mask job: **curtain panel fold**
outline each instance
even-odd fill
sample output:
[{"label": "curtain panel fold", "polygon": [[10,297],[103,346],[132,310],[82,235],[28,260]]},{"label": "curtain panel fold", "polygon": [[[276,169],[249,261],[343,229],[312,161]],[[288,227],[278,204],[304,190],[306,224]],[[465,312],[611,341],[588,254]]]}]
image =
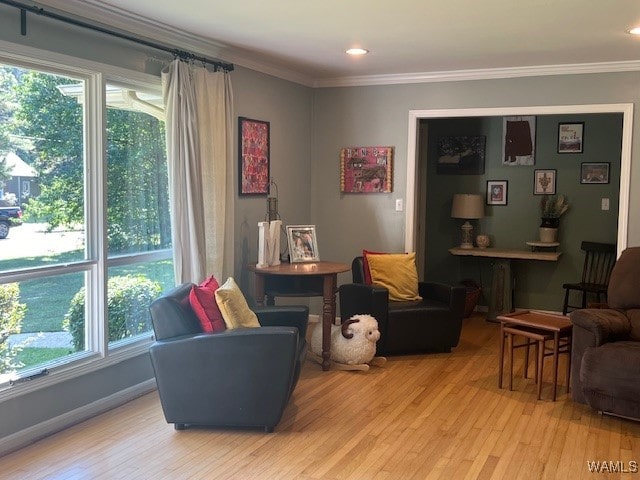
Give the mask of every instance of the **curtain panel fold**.
[{"label": "curtain panel fold", "polygon": [[233,188],[229,177],[232,151],[232,112],[233,96],[229,74],[224,72],[209,72],[206,68],[193,66],[175,59],[162,73],[162,80],[166,119],[166,135],[175,277],[177,284],[188,282],[198,283],[210,274],[222,279],[232,274],[234,253],[233,248]]}]

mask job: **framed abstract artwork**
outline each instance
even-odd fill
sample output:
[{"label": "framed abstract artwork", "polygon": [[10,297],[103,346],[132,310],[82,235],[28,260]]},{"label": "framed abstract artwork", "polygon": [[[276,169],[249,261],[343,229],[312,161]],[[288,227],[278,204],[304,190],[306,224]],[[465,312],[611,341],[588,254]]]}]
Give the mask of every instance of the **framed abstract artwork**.
[{"label": "framed abstract artwork", "polygon": [[456,174],[460,175],[467,174],[484,174],[485,166],[485,156],[486,136],[446,136],[438,138],[438,152],[436,169],[436,173],[441,174]]},{"label": "framed abstract artwork", "polygon": [[392,191],[393,146],[378,146],[376,147],[354,147],[342,148],[340,154],[340,191],[346,193],[388,193]]},{"label": "framed abstract artwork", "polygon": [[239,160],[239,195],[268,195],[270,178],[270,126],[269,122],[239,117],[238,129],[239,135],[238,152]]}]

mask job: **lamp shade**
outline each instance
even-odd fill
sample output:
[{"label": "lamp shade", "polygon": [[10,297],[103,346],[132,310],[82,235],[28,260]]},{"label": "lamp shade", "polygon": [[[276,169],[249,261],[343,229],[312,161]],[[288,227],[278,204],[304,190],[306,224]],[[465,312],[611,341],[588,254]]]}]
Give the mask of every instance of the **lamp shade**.
[{"label": "lamp shade", "polygon": [[484,217],[484,199],[482,195],[476,194],[454,194],[451,211],[451,218],[470,219],[479,219]]}]

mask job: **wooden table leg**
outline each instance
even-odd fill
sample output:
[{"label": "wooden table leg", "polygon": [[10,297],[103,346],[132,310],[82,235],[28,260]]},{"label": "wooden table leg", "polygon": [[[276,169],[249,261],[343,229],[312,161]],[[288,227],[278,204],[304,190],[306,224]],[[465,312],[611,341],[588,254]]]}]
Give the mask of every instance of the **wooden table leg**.
[{"label": "wooden table leg", "polygon": [[556,401],[557,387],[558,366],[559,346],[559,332],[555,330],[554,334],[553,357],[553,397],[553,401]]},{"label": "wooden table leg", "polygon": [[331,326],[334,321],[336,313],[336,296],[337,274],[329,274],[324,276],[323,281],[323,309],[322,320],[323,324],[322,349],[322,367],[325,372],[330,369],[330,354]]},{"label": "wooden table leg", "polygon": [[498,387],[502,389],[503,383],[503,375],[504,365],[503,367],[504,359],[504,347],[505,339],[504,328],[504,324],[505,323],[501,322],[500,327],[500,337],[499,360],[498,386]]},{"label": "wooden table leg", "polygon": [[507,341],[509,354],[509,390],[511,391],[513,388],[513,373],[514,351],[514,336],[512,333],[508,333]]},{"label": "wooden table leg", "polygon": [[264,276],[260,274],[256,273],[254,279],[255,277],[255,300],[257,305],[261,307],[264,306],[264,298],[265,294],[264,289]]},{"label": "wooden table leg", "polygon": [[572,345],[572,338],[570,334],[567,338],[568,343],[566,348],[567,352],[567,359],[566,382],[566,388],[567,394],[570,390],[570,379],[571,363],[572,349],[571,351]]},{"label": "wooden table leg", "polygon": [[538,354],[537,363],[538,367],[537,368],[538,372],[537,399],[540,400],[542,391],[542,384],[544,365],[544,359],[546,346],[546,342],[543,338],[543,340],[538,341],[539,346],[537,350]]}]

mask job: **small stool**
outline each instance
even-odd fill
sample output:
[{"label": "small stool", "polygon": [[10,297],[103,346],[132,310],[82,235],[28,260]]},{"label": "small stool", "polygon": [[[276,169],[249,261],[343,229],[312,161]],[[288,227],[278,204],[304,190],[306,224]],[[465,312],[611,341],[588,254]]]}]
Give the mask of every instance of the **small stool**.
[{"label": "small stool", "polygon": [[[541,400],[544,357],[553,355],[554,359],[553,392],[553,401],[556,401],[557,381],[557,360],[560,353],[568,353],[566,378],[567,390],[569,389],[570,369],[571,330],[561,329],[558,333],[542,328],[536,328],[522,325],[512,324],[502,321],[501,326],[499,377],[498,385],[501,389],[503,383],[504,343],[506,339],[509,355],[509,390],[513,389],[513,351],[518,348],[525,348],[524,378],[527,378],[530,346],[534,344],[536,357],[535,370],[535,381],[537,385],[537,399]],[[514,344],[514,336],[520,336],[525,338],[524,343]],[[546,342],[552,340],[552,346],[548,348]]]}]

